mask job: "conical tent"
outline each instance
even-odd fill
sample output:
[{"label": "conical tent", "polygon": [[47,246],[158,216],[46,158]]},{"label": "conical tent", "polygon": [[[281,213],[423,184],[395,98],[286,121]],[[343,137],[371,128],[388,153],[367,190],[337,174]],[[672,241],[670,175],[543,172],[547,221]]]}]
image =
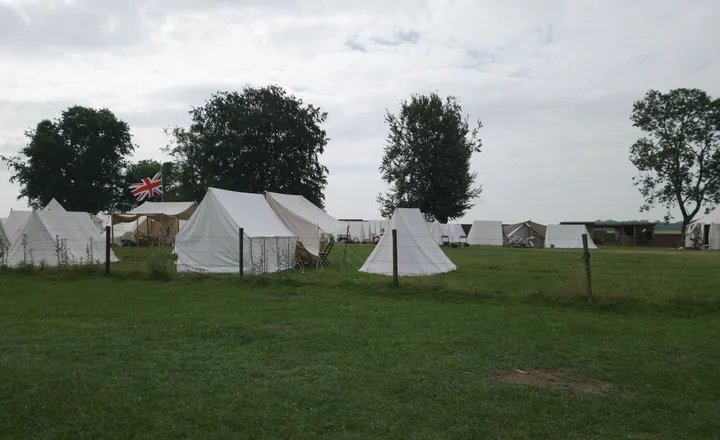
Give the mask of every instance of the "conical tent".
[{"label": "conical tent", "polygon": [[584,225],[548,225],[545,240],[545,248],[550,248],[583,249],[582,238],[583,233],[588,235],[588,248],[593,249],[597,249],[597,248]]},{"label": "conical tent", "polygon": [[243,244],[242,265],[244,274],[270,273],[293,268],[295,264],[295,255],[298,237],[290,231],[272,209],[262,194],[242,193],[210,188],[197,210],[176,236],[175,252],[178,257],[176,269],[180,272],[237,273],[240,269],[240,228],[243,228]]},{"label": "conical tent", "polygon": [[359,271],[376,274],[387,275],[393,275],[393,261],[392,230],[395,229],[397,234],[398,272],[399,276],[417,276],[438,274],[456,270],[456,267],[437,244],[426,224],[419,210],[415,208],[397,208],[394,213],[386,232],[379,241],[375,248]]},{"label": "conical tent", "polygon": [[[24,264],[45,264],[51,266],[66,264],[99,263],[105,259],[105,237],[98,232],[87,213],[73,212],[68,212],[64,210],[41,210],[32,212],[21,230],[18,238],[8,251],[7,266],[16,266]],[[118,260],[111,250],[111,262]]]},{"label": "conical tent", "polygon": [[54,198],[42,209],[48,211],[54,210],[59,211],[66,211],[62,205]]},{"label": "conical tent", "polygon": [[468,244],[473,245],[500,246],[504,245],[503,227],[501,221],[474,221],[467,238]]}]

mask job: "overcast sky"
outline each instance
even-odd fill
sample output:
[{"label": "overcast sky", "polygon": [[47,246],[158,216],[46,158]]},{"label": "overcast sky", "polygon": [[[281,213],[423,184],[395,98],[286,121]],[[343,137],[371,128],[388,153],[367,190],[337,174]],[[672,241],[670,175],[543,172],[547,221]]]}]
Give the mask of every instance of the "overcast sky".
[{"label": "overcast sky", "polygon": [[[662,208],[645,215],[637,212],[642,200],[631,180],[637,173],[628,160],[628,149],[639,135],[628,120],[633,104],[650,88],[698,87],[720,96],[720,1],[716,0],[524,0],[362,0],[0,0],[0,153],[14,153],[24,144],[23,131],[44,118],[56,118],[65,107],[75,104],[109,108],[129,123],[138,148],[135,159],[166,159],[159,150],[168,142],[162,128],[188,123],[188,109],[202,104],[213,91],[274,83],[330,113],[325,127],[331,140],[321,161],[331,170],[326,191],[327,210],[336,217],[378,218],[376,195],[385,188],[378,171],[387,130],[383,120],[385,108],[395,112],[400,101],[416,91],[458,95],[471,119],[482,119],[483,153],[473,156],[473,166],[485,191],[464,220],[538,221],[548,223],[570,220],[662,218]],[[8,184],[9,173],[0,165],[0,218],[11,209],[26,208],[26,200],[17,201],[18,187]]]}]

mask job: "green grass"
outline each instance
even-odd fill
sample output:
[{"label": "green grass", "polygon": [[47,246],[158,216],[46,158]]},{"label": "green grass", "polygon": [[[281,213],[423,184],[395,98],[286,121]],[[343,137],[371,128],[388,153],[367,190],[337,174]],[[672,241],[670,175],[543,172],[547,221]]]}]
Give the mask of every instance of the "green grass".
[{"label": "green grass", "polygon": [[[179,276],[170,271],[147,269],[161,257],[156,250],[121,249],[110,278],[97,269],[43,270],[29,275],[13,271],[0,273],[0,439],[86,438],[431,439],[716,438],[720,430],[720,271],[720,254],[696,251],[602,249],[591,254],[596,304],[585,301],[584,273],[579,251],[470,248],[447,250],[459,271],[446,275],[401,280],[401,288],[393,289],[388,278],[363,274],[356,270],[370,251],[368,246],[350,246],[351,263],[340,264],[341,248],[336,248],[332,267],[241,279],[236,276]],[[597,395],[499,382],[494,377],[507,370],[569,367],[576,377],[611,383],[609,393]]]}]

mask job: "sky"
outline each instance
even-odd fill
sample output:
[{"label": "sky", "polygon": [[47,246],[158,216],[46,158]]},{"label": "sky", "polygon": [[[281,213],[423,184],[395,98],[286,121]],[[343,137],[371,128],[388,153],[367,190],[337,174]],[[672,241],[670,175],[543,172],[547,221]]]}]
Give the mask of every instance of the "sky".
[{"label": "sky", "polygon": [[[379,218],[376,194],[387,189],[378,172],[387,133],[385,111],[397,112],[400,102],[414,93],[436,92],[458,96],[470,120],[482,120],[482,153],[473,155],[472,166],[484,191],[462,221],[499,220],[509,223],[531,219],[544,223],[606,219],[662,219],[664,208],[638,213],[642,198],[631,182],[637,171],[628,160],[629,148],[641,134],[629,121],[633,102],[640,100],[648,89],[700,88],[715,96],[720,95],[720,26],[720,3],[716,0],[523,0],[364,0],[0,0],[0,154],[14,154],[25,144],[24,131],[46,118],[55,118],[71,104],[108,108],[129,123],[137,149],[133,159],[168,159],[160,150],[168,143],[163,128],[188,125],[190,108],[202,105],[213,92],[274,83],[329,113],[324,127],[331,139],[321,160],[330,170],[326,196],[326,210],[337,218]],[[20,188],[8,182],[10,174],[4,164],[0,164],[0,218],[10,210],[26,208],[27,200],[16,200]]]}]

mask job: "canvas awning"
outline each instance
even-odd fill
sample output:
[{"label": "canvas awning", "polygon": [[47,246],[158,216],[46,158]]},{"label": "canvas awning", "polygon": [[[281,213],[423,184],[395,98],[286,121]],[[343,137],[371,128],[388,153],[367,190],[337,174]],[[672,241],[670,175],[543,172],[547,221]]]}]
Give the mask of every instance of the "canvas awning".
[{"label": "canvas awning", "polygon": [[145,202],[128,213],[118,214],[112,214],[112,224],[133,222],[142,217],[147,217],[153,220],[158,221],[169,218],[181,220],[189,220],[197,208],[196,202]]}]

